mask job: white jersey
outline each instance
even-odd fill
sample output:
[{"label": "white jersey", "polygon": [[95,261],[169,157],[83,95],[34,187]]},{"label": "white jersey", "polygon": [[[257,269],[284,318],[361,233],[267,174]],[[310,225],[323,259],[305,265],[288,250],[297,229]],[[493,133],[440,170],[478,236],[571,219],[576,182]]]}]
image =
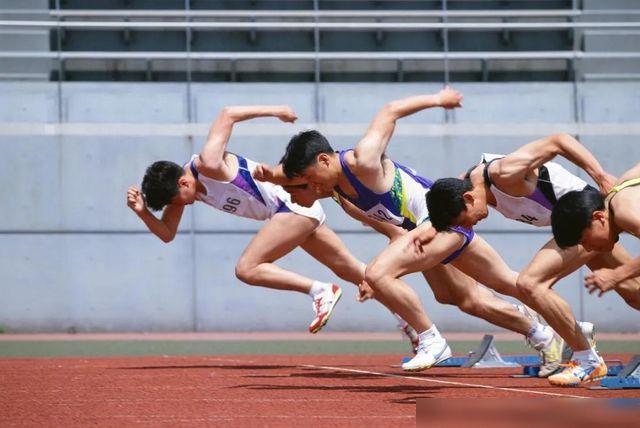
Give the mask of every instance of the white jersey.
[{"label": "white jersey", "polygon": [[321,206],[317,201],[308,209],[292,202],[289,194],[280,186],[267,182],[255,180],[252,174],[258,164],[253,161],[237,155],[239,168],[236,177],[230,181],[219,181],[198,173],[193,161],[199,155],[193,155],[189,164],[194,177],[205,187],[206,193],[197,192],[197,199],[217,209],[242,217],[258,220],[267,220],[277,213],[290,211],[298,214],[317,219],[321,225],[325,219],[325,215]]},{"label": "white jersey", "polygon": [[[541,227],[551,225],[551,212],[558,199],[568,192],[575,190],[583,190],[588,184],[583,180],[568,171],[558,163],[548,162],[539,167],[538,178],[535,191],[531,195],[524,197],[515,197],[507,194],[498,189],[490,180],[485,167],[485,183],[490,185],[490,189],[497,202],[495,209],[507,218]],[[489,165],[493,160],[505,157],[505,155],[484,153],[481,161]]]}]

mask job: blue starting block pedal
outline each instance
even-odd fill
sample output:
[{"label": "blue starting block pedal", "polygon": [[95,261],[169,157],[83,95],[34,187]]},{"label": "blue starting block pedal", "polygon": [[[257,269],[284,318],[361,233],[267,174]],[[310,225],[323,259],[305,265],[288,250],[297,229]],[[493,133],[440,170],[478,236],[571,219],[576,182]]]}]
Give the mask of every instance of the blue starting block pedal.
[{"label": "blue starting block pedal", "polygon": [[634,356],[630,362],[614,377],[608,377],[602,380],[600,387],[595,387],[590,389],[640,389],[640,354]]},{"label": "blue starting block pedal", "polygon": [[[437,364],[436,367],[453,367],[476,368],[506,368],[519,367],[525,365],[533,365],[540,364],[539,356],[534,355],[501,356],[494,344],[495,339],[493,335],[485,335],[477,348],[469,353],[468,357],[453,357]],[[409,361],[412,357],[404,357],[403,363]]]}]

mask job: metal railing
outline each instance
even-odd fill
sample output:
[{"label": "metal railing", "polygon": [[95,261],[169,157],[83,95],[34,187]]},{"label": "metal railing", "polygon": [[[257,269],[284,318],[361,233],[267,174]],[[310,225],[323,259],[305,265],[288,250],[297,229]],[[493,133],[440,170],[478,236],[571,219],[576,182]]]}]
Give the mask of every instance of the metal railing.
[{"label": "metal railing", "polygon": [[[146,61],[148,70],[152,61],[185,61],[186,83],[190,86],[194,61],[230,61],[233,68],[236,61],[252,60],[261,61],[313,61],[315,84],[319,85],[321,78],[321,65],[323,61],[395,61],[401,71],[404,61],[442,61],[444,84],[450,81],[450,61],[481,61],[483,77],[487,73],[489,61],[542,60],[567,61],[567,67],[574,76],[578,61],[597,59],[640,60],[640,50],[628,52],[583,52],[580,38],[583,30],[640,30],[640,8],[636,10],[607,9],[603,10],[579,10],[575,0],[572,9],[516,10],[449,10],[445,0],[440,10],[320,10],[318,0],[314,0],[314,10],[191,10],[187,0],[183,10],[64,10],[56,0],[56,10],[0,10],[0,30],[40,29],[53,31],[55,49],[47,52],[25,51],[0,51],[0,60],[57,60],[58,79],[64,75],[68,61],[100,60],[125,61]],[[62,49],[65,32],[78,30],[122,31],[127,34],[131,31],[170,30],[184,32],[186,37],[184,51],[74,51]],[[240,31],[254,35],[259,31],[303,31],[314,34],[314,46],[308,51],[251,52],[241,51],[192,51],[191,42],[195,33],[200,31],[215,32]],[[573,50],[525,51],[450,51],[447,36],[452,32],[470,32],[497,31],[507,35],[514,31],[566,31],[573,39]],[[431,31],[441,33],[442,49],[437,51],[321,51],[320,38],[322,34],[337,31],[372,31],[376,32]],[[5,19],[13,15],[20,15],[20,19]],[[30,15],[41,19],[29,19]]]}]

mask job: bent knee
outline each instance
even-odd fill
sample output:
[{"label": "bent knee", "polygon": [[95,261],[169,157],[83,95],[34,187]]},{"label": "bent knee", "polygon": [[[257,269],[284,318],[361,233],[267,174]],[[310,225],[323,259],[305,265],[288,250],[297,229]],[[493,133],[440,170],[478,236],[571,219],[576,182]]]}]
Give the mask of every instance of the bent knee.
[{"label": "bent knee", "polygon": [[483,306],[482,302],[478,299],[469,297],[461,300],[462,301],[457,302],[457,306],[464,312],[471,315],[477,315],[483,313]]},{"label": "bent knee", "polygon": [[235,276],[241,281],[247,284],[251,285],[255,285],[255,270],[256,266],[241,259],[236,265],[235,270]]},{"label": "bent knee", "polygon": [[633,308],[640,311],[640,290],[636,290],[636,292],[634,293],[624,293],[626,294],[619,293],[626,303]]},{"label": "bent knee", "polygon": [[521,274],[518,278],[516,282],[516,288],[520,293],[522,297],[529,299],[534,298],[538,295],[546,290],[546,286],[530,276]]},{"label": "bent knee", "polygon": [[434,296],[437,302],[441,304],[451,305],[458,306],[458,304],[454,298],[449,294],[444,293],[435,293],[434,291]]},{"label": "bent knee", "polygon": [[389,276],[385,267],[382,263],[378,263],[375,260],[367,266],[365,270],[365,281],[374,289],[378,288],[384,284],[387,277]]}]

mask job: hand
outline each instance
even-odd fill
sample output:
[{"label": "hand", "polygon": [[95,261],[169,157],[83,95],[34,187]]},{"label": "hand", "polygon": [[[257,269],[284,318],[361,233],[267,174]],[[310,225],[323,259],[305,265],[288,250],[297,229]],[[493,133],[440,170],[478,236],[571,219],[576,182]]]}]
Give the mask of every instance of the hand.
[{"label": "hand", "polygon": [[284,108],[278,111],[275,115],[275,116],[283,122],[288,123],[294,123],[298,118],[296,114],[290,107],[286,106]]},{"label": "hand", "polygon": [[146,204],[140,190],[133,186],[128,188],[127,195],[127,206],[133,210],[136,214],[140,214],[147,210]]},{"label": "hand", "polygon": [[369,286],[367,282],[363,280],[363,281],[358,284],[359,293],[356,297],[356,300],[361,303],[367,300],[375,298],[374,297],[374,293],[373,289]]},{"label": "hand", "polygon": [[606,292],[614,289],[619,282],[621,282],[615,270],[613,269],[601,268],[584,277],[585,286],[591,294],[600,289],[599,296],[601,296]]},{"label": "hand", "polygon": [[439,101],[438,105],[446,109],[452,109],[458,107],[462,107],[462,99],[463,97],[461,93],[453,89],[447,86],[436,95]]},{"label": "hand", "polygon": [[266,164],[259,164],[255,169],[252,174],[253,178],[259,181],[263,181],[270,182],[273,180],[275,175],[272,167]]},{"label": "hand", "polygon": [[598,181],[598,185],[600,189],[601,194],[605,195],[606,196],[614,186],[617,179],[616,177],[612,175],[605,172],[604,172],[602,176]]}]

